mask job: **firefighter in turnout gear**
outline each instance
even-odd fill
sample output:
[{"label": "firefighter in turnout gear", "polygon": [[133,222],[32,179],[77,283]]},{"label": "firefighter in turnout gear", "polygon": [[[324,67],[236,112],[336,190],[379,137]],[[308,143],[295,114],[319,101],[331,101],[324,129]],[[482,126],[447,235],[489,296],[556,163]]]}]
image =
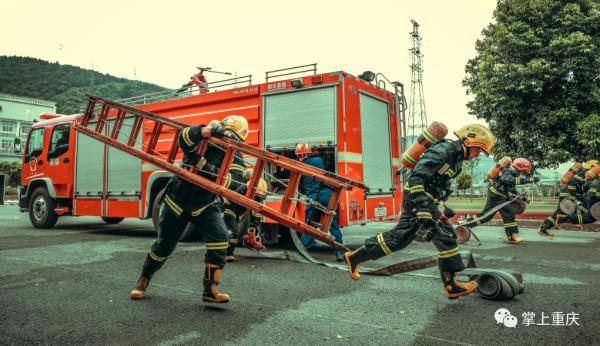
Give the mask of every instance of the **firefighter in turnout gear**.
[{"label": "firefighter in turnout gear", "polygon": [[[231,202],[225,201],[223,215],[224,221],[229,231],[229,245],[227,249],[225,258],[226,262],[232,262],[236,260],[234,252],[240,237],[245,231],[240,233],[240,227],[246,225],[256,227],[255,219],[252,211]],[[267,184],[265,180],[261,178],[259,181],[256,191],[255,200],[258,202],[262,202],[266,196],[267,190]],[[246,182],[250,179],[252,174],[252,170],[246,170],[244,174]],[[239,193],[245,194],[245,191]]]},{"label": "firefighter in turnout gear", "polygon": [[581,163],[576,163],[573,167],[569,169],[573,174],[569,179],[561,180],[565,184],[561,185],[558,205],[556,209],[551,216],[547,217],[540,226],[537,233],[546,237],[554,237],[554,234],[547,231],[551,228],[557,226],[561,223],[565,223],[569,222],[569,215],[567,215],[560,209],[560,203],[565,199],[569,199],[575,202],[585,205],[585,175],[586,171]]},{"label": "firefighter in turnout gear", "polygon": [[[174,175],[168,182],[165,192],[159,220],[159,232],[157,240],[153,243],[144,262],[141,275],[130,296],[132,300],[144,298],[146,289],[155,272],[161,268],[174,250],[182,232],[190,221],[204,238],[206,246],[203,302],[226,303],[230,300],[229,295],[217,292],[222,269],[225,264],[225,257],[229,238],[227,228],[222,217],[220,197],[207,191]],[[207,126],[203,125],[189,127],[182,130],[177,140],[183,152],[183,164],[189,167],[195,167],[199,175],[214,181],[218,173],[225,154],[222,149],[209,144],[203,156],[199,155],[197,151],[203,138],[227,136],[244,142],[248,133],[248,122],[243,116],[228,116],[220,122],[214,120]],[[244,169],[242,165],[239,170],[232,169],[225,178],[224,186],[237,191],[241,189],[239,182],[243,179]],[[238,165],[243,164],[240,153],[236,153],[234,163]]]},{"label": "firefighter in turnout gear", "polygon": [[494,139],[490,131],[482,125],[468,125],[455,132],[459,140],[455,141],[444,139],[435,144],[422,154],[409,174],[403,192],[402,212],[398,224],[392,229],[366,240],[364,246],[354,251],[344,253],[350,276],[354,281],[360,279],[359,266],[364,261],[377,259],[406,247],[414,240],[418,231],[428,229],[428,238],[438,250],[439,267],[444,288],[448,298],[453,299],[472,293],[478,285],[474,282],[462,282],[457,280],[457,273],[465,268],[457,245],[455,232],[451,224],[443,218],[436,201],[445,201],[451,193],[451,180],[460,173],[463,161],[475,158],[482,152],[486,155],[491,155],[494,143]]},{"label": "firefighter in turnout gear", "polygon": [[[324,206],[328,205],[332,192],[331,188],[323,184],[318,180],[309,177],[303,176],[301,180],[301,190],[304,195]],[[296,147],[295,154],[300,161],[304,163],[324,170],[325,166],[322,158],[314,154],[314,151],[309,147],[308,143],[299,143]],[[306,224],[318,223],[322,213],[312,204],[307,204],[306,211]],[[337,212],[331,223],[329,233],[334,236],[336,243],[343,244],[343,240],[339,225],[339,218]],[[314,240],[310,235],[303,233],[300,239],[306,249],[310,249],[314,244]],[[341,262],[345,259],[341,250],[335,248],[336,259]]]},{"label": "firefighter in turnout gear", "polygon": [[585,194],[585,207],[579,207],[577,211],[569,215],[568,219],[573,224],[580,225],[593,223],[597,221],[592,215],[591,210],[593,205],[600,202],[600,177],[590,169],[597,164],[597,160],[592,160],[596,162],[592,165],[588,166],[589,168],[586,173],[585,177],[587,188]]},{"label": "firefighter in turnout gear", "polygon": [[[529,160],[524,158],[517,158],[500,172],[489,184],[487,201],[484,209],[476,215],[468,217],[465,222],[475,222],[477,226],[486,223],[492,219],[497,212],[489,213],[489,211],[496,207],[513,199],[517,194],[516,185],[535,183],[539,182],[539,177],[535,176],[530,176],[533,170],[533,166]],[[523,242],[523,238],[518,235],[518,227],[515,216],[515,212],[509,203],[499,210],[502,218],[508,243],[515,244],[519,244]]]}]

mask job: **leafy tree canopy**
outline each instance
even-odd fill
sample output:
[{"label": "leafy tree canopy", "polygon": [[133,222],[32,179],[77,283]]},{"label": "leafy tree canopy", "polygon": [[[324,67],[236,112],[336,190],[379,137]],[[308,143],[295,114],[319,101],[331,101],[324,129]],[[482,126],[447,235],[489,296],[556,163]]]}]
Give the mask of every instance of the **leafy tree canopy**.
[{"label": "leafy tree canopy", "polygon": [[476,56],[467,63],[464,85],[473,98],[468,104],[471,113],[481,119],[485,119],[498,140],[495,155],[517,157],[528,157],[540,167],[554,166],[567,161],[600,157],[600,0],[499,0],[494,15],[494,21],[483,31],[482,36],[476,43]]}]

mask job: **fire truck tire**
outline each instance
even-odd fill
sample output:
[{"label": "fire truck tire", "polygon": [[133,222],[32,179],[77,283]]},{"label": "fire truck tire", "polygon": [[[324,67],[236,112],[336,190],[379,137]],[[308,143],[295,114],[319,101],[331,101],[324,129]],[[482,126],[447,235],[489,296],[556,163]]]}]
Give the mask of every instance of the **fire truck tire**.
[{"label": "fire truck tire", "polygon": [[102,219],[105,223],[110,225],[113,224],[117,224],[123,221],[125,219],[121,217],[102,217]]},{"label": "fire truck tire", "polygon": [[54,211],[56,207],[56,201],[52,198],[50,196],[46,187],[38,187],[33,192],[29,200],[29,215],[31,224],[36,228],[41,229],[49,229],[55,226],[58,219],[58,214]]}]

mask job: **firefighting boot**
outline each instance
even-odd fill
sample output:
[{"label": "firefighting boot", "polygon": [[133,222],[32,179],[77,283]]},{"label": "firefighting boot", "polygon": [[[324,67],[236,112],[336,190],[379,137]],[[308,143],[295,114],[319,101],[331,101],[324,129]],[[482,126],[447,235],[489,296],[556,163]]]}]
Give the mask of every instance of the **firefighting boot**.
[{"label": "firefighting boot", "polygon": [[131,299],[136,300],[143,299],[145,296],[145,291],[149,283],[149,278],[145,276],[140,276],[140,277],[136,285],[132,291],[131,290],[130,297]]},{"label": "firefighting boot", "polygon": [[226,255],[225,260],[227,262],[232,262],[236,261],[236,259],[234,255],[235,247],[236,249],[237,239],[235,239],[233,243],[230,239],[230,241],[228,247],[226,251]]},{"label": "firefighting boot", "polygon": [[507,235],[507,239],[506,242],[510,244],[519,244],[523,243],[524,239],[516,234],[517,233],[514,233]]},{"label": "firefighting boot", "polygon": [[358,249],[354,251],[345,253],[344,256],[345,261],[348,267],[348,271],[351,278],[356,281],[360,279],[359,266],[361,263],[371,259],[367,249],[363,246]]},{"label": "firefighting boot", "polygon": [[546,228],[545,229],[543,224],[542,226],[540,226],[538,230],[538,234],[543,236],[546,237],[552,237],[556,236],[554,234],[549,232]]},{"label": "firefighting boot", "polygon": [[204,284],[204,292],[202,298],[202,300],[206,302],[219,303],[228,303],[230,299],[229,295],[217,292],[221,272],[221,268],[216,265],[207,263],[205,269],[205,274],[203,282]]},{"label": "firefighting boot", "polygon": [[446,295],[449,299],[456,299],[461,296],[465,296],[471,294],[478,286],[475,281],[465,282],[458,281],[456,278],[457,273],[447,272],[441,271],[441,277],[443,282]]}]

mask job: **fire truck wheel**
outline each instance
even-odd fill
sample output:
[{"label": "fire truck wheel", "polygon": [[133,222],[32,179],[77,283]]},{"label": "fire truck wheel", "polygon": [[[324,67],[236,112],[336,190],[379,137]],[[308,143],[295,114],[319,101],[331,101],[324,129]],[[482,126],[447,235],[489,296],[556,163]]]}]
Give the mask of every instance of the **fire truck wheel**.
[{"label": "fire truck wheel", "polygon": [[124,220],[124,218],[120,217],[102,217],[102,219],[105,223],[110,225],[111,224],[117,224]]},{"label": "fire truck wheel", "polygon": [[50,197],[48,190],[44,187],[38,187],[33,192],[29,201],[29,215],[31,224],[36,228],[41,229],[48,229],[53,227],[56,223],[58,219],[58,215],[54,210],[56,206],[56,201]]}]

